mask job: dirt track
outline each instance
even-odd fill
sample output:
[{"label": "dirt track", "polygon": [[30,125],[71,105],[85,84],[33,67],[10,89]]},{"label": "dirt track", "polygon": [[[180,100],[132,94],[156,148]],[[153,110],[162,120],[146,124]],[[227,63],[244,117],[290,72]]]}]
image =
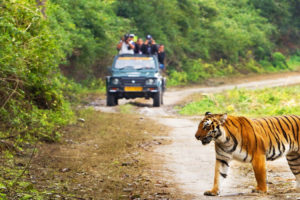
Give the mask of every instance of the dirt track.
[{"label": "dirt track", "polygon": [[[141,103],[134,103],[138,105],[137,110],[140,114],[150,117],[172,128],[172,130],[167,138],[173,141],[171,144],[158,147],[156,150],[162,157],[166,161],[162,165],[167,176],[174,181],[183,192],[194,196],[194,199],[215,199],[217,198],[203,196],[203,192],[212,187],[213,179],[215,157],[214,152],[214,143],[204,147],[199,141],[194,140],[194,135],[201,116],[197,116],[190,118],[179,116],[174,112],[173,107],[175,105],[191,94],[198,93],[212,93],[235,88],[247,88],[251,89],[267,87],[283,86],[296,84],[300,84],[300,73],[285,73],[287,74],[263,76],[255,78],[240,79],[236,81],[230,80],[231,84],[217,86],[215,87],[197,87],[186,89],[173,89],[165,93],[164,99],[165,105],[159,108],[153,108],[151,100]],[[221,196],[216,199],[295,199],[300,198],[300,193],[287,192],[294,187],[295,181],[294,177],[290,171],[284,158],[268,163],[268,179],[269,195],[257,195],[250,193],[256,184],[251,165],[237,162],[232,162],[228,177],[223,184]],[[117,108],[110,108],[99,105],[96,109],[108,112],[116,112]],[[119,104],[125,104],[130,101],[121,100]]]}]

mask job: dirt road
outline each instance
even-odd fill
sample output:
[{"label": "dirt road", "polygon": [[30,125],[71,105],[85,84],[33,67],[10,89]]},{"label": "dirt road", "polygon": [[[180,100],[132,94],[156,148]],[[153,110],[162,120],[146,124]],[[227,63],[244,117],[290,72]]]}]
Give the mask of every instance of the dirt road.
[{"label": "dirt road", "polygon": [[[163,158],[165,162],[161,164],[165,169],[167,176],[174,181],[183,192],[191,195],[196,199],[215,199],[217,198],[203,196],[203,192],[211,188],[213,180],[215,156],[214,149],[214,143],[204,147],[199,141],[194,140],[194,135],[201,116],[189,117],[178,116],[173,109],[174,106],[188,96],[195,93],[213,93],[235,88],[246,88],[253,89],[267,87],[283,86],[295,84],[300,84],[300,73],[287,73],[287,74],[263,76],[255,78],[240,79],[236,81],[229,81],[232,83],[213,87],[198,87],[186,89],[174,89],[166,92],[164,98],[165,105],[159,108],[154,108],[151,106],[152,100],[145,103],[134,103],[138,105],[136,110],[141,114],[152,118],[167,126],[173,128],[168,137],[172,142],[171,144],[159,146],[156,150]],[[223,184],[221,195],[218,199],[253,199],[295,199],[300,198],[300,193],[296,194],[287,190],[293,188],[295,181],[293,174],[291,173],[285,160],[283,159],[267,163],[269,195],[258,195],[250,193],[256,184],[251,165],[237,162],[232,162],[228,177]],[[118,108],[108,108],[103,106],[99,106],[95,108],[107,112],[116,112]],[[125,104],[131,101],[122,100],[119,104]]]}]

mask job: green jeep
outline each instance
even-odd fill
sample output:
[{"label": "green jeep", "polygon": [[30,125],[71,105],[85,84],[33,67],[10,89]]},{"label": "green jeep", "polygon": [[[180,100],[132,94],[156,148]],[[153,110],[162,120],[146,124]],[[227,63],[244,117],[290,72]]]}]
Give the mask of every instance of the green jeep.
[{"label": "green jeep", "polygon": [[111,76],[106,77],[107,104],[107,106],[114,106],[118,104],[118,99],[124,98],[128,99],[132,99],[142,97],[147,98],[145,99],[153,98],[153,107],[159,107],[163,102],[163,94],[165,90],[166,79],[162,75],[158,63],[157,56],[153,55],[132,55],[124,54],[122,55],[117,55],[114,60],[111,70]]}]

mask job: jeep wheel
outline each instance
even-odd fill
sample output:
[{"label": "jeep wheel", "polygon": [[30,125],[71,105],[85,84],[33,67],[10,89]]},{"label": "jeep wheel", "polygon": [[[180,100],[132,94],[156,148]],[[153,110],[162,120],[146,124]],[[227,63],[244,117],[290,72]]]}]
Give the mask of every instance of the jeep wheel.
[{"label": "jeep wheel", "polygon": [[115,106],[116,104],[116,99],[114,95],[113,94],[107,93],[107,106]]},{"label": "jeep wheel", "polygon": [[115,97],[115,105],[118,105],[118,99],[119,98]]},{"label": "jeep wheel", "polygon": [[158,92],[154,94],[153,99],[153,107],[160,107],[161,103],[161,92]]}]

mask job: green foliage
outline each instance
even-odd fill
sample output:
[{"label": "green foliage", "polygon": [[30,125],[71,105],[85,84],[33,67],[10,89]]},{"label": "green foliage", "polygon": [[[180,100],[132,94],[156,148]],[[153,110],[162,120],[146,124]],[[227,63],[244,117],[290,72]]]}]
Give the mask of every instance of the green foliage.
[{"label": "green foliage", "polygon": [[[245,74],[252,73],[261,73],[269,71],[276,71],[276,67],[274,69],[271,63],[272,68],[266,68],[262,67],[262,64],[257,63],[254,59],[250,58],[247,61],[233,65],[232,65],[227,61],[222,59],[216,62],[210,63],[206,63],[200,59],[196,60],[189,60],[185,62],[183,67],[184,71],[179,72],[174,70],[171,70],[168,81],[168,86],[172,86],[183,85],[187,84],[188,82],[195,83],[201,83],[205,81],[209,78],[214,78],[228,76],[233,76],[241,73]],[[251,52],[250,53],[252,56]]]},{"label": "green foliage", "polygon": [[6,200],[7,199],[14,199],[17,197],[22,200],[29,199],[34,199],[38,200],[45,199],[45,196],[43,191],[39,191],[35,189],[33,183],[30,182],[27,178],[28,174],[24,172],[24,168],[27,166],[17,166],[15,157],[10,153],[12,152],[5,151],[0,157],[1,162],[4,164],[0,166],[0,199]]},{"label": "green foliage", "polygon": [[126,105],[121,105],[119,106],[120,112],[120,113],[127,114],[133,113],[133,106],[130,104],[124,104]]},{"label": "green foliage", "polygon": [[186,105],[180,109],[179,113],[186,115],[201,115],[208,111],[215,113],[226,113],[235,115],[256,116],[283,115],[289,114],[293,114],[300,115],[300,107],[298,99],[300,98],[300,86],[292,86],[294,87],[278,88],[272,88],[256,90],[235,89],[216,94],[210,94],[198,96],[195,97],[196,100]]},{"label": "green foliage", "polygon": [[272,63],[275,68],[283,69],[287,69],[288,67],[288,65],[287,65],[285,56],[283,55],[279,52],[276,52],[272,54]]},{"label": "green foliage", "polygon": [[253,0],[248,2],[253,4],[256,9],[260,11],[260,15],[267,19],[271,23],[277,28],[276,34],[274,34],[272,38],[279,47],[283,49],[287,49],[289,51],[293,51],[299,47],[300,43],[299,26],[300,28],[300,15],[299,11],[300,9],[300,5],[298,0]]},{"label": "green foliage", "polygon": [[291,56],[288,60],[287,62],[289,67],[292,69],[296,69],[299,68],[300,64],[300,50],[297,51],[292,55]]},{"label": "green foliage", "polygon": [[[152,34],[156,40],[156,42],[165,44],[167,55],[167,61],[169,65],[169,85],[186,84],[185,78],[189,82],[198,82],[211,77],[226,76],[241,73],[261,73],[271,71],[277,71],[289,69],[280,56],[276,52],[272,54],[276,46],[280,44],[279,48],[296,48],[288,43],[283,43],[278,40],[288,37],[287,32],[282,32],[281,26],[286,27],[293,32],[293,38],[297,38],[297,22],[293,22],[299,17],[296,9],[299,5],[294,1],[281,1],[277,0],[267,1],[253,1],[245,0],[241,1],[229,0],[203,0],[197,1],[193,0],[175,1],[160,0],[148,1],[144,0],[138,1],[124,0],[126,1],[115,1],[116,10],[117,16],[133,21],[130,30],[138,34],[138,36],[144,38],[146,34]],[[292,22],[290,26],[285,22]],[[174,73],[175,68],[177,72]]]},{"label": "green foliage", "polygon": [[168,78],[167,85],[170,86],[185,85],[187,82],[187,76],[188,76],[186,72],[182,71],[183,72],[177,72],[179,71],[172,70],[170,73],[169,80]]},{"label": "green foliage", "polygon": [[49,21],[43,17],[34,0],[27,1],[23,0],[17,0],[15,1],[9,1],[1,4],[0,14],[1,18],[0,25],[0,46],[5,47],[0,49],[0,126],[1,136],[10,136],[16,138],[25,138],[29,139],[40,138],[57,139],[59,135],[58,131],[59,127],[68,123],[73,115],[69,105],[64,99],[63,94],[64,83],[58,69],[58,65],[65,59],[66,55],[64,48],[65,43],[64,39],[51,29]]},{"label": "green foliage", "polygon": [[88,88],[89,91],[94,90],[96,90],[100,92],[106,92],[106,85],[105,81],[102,80],[104,79],[98,78],[99,79],[93,78],[95,79],[87,79],[81,82],[83,86],[83,87]]},{"label": "green foliage", "polygon": [[94,76],[93,73],[97,74],[98,73],[106,70],[106,66],[110,64],[113,55],[117,54],[115,46],[121,35],[129,29],[125,29],[130,26],[129,21],[118,18],[114,12],[111,2],[107,1],[89,0],[51,0],[51,6],[48,6],[48,11],[50,18],[50,24],[53,30],[58,31],[61,37],[65,39],[69,45],[65,45],[64,49],[69,55],[69,64],[62,66],[63,71],[69,72],[67,74],[79,80],[88,79]]},{"label": "green foliage", "polygon": [[[132,21],[133,22],[130,30],[138,34],[138,36],[144,38],[146,34],[150,34],[155,38],[157,43],[162,43],[166,45],[167,58],[169,65],[169,85],[183,85],[189,82],[200,82],[208,78],[232,75],[242,73],[244,74],[253,72],[258,73],[286,70],[288,67],[277,53],[272,54],[275,45],[273,41],[279,38],[281,33],[276,29],[279,23],[274,21],[270,20],[269,16],[278,16],[282,15],[283,18],[293,19],[293,17],[287,13],[296,11],[290,9],[294,2],[284,1],[283,7],[277,8],[280,4],[276,2],[269,3],[272,8],[266,6],[258,1],[251,2],[247,0],[240,1],[230,0],[205,0],[197,1],[193,0],[177,1],[155,0],[150,2],[145,0],[139,1],[132,1],[115,1],[116,11],[118,16]],[[263,12],[265,8],[268,15],[267,17]]]},{"label": "green foliage", "polygon": [[240,57],[244,57],[248,51],[254,48],[264,50],[258,53],[266,55],[272,50],[272,43],[268,40],[273,30],[273,26],[267,22],[265,18],[261,17],[257,11],[246,0],[237,2],[233,0],[227,1],[206,0],[196,1],[192,0],[178,1],[157,0],[151,1],[141,0],[143,1],[117,1],[117,14],[122,17],[132,19],[137,30],[138,36],[143,37],[149,33],[153,35],[157,42],[165,44],[167,48],[168,57],[172,65],[178,67],[184,58],[189,58],[196,59],[201,58],[206,61],[225,59],[233,63],[237,63]]}]

